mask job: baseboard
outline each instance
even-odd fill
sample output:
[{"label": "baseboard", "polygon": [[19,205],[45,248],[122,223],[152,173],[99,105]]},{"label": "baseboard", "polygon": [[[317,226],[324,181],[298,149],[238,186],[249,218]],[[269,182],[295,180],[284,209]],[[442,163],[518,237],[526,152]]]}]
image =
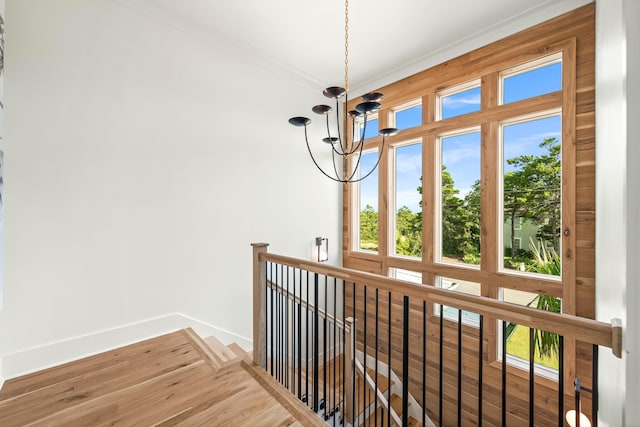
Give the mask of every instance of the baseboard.
[{"label": "baseboard", "polygon": [[13,378],[117,348],[185,328],[190,327],[203,338],[213,334],[224,343],[236,342],[245,349],[252,349],[252,343],[249,339],[182,314],[178,313],[174,313],[92,333],[42,345],[3,355],[0,358],[0,380]]}]

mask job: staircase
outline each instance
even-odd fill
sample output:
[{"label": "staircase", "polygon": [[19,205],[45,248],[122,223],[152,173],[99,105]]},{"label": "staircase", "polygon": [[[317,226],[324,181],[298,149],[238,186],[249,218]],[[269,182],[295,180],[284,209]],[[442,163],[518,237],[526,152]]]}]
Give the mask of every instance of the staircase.
[{"label": "staircase", "polygon": [[[354,425],[359,427],[388,426],[391,419],[391,426],[400,426],[402,418],[402,383],[391,370],[391,378],[387,377],[388,367],[379,361],[377,379],[373,359],[367,359],[367,379],[359,369],[356,370],[355,393],[354,405],[355,421]],[[319,400],[321,404],[318,413],[329,425],[334,426],[333,416],[337,417],[334,425],[342,425],[344,413],[344,402],[341,398],[344,396],[342,368],[343,359],[342,355],[338,355],[335,360],[329,360],[326,365],[320,365],[318,373],[319,381]],[[413,427],[422,426],[422,416],[421,409],[417,402],[410,395],[408,407],[408,426]],[[388,413],[386,400],[390,400],[392,414]],[[426,417],[426,426],[435,427],[430,419]],[[326,372],[327,396],[324,395],[324,384],[325,374]],[[358,352],[360,366],[362,366],[362,353]],[[307,396],[303,394],[303,402],[307,403]],[[336,397],[332,395],[335,383]],[[303,379],[305,377],[304,370],[302,370]],[[311,370],[307,376],[312,377]],[[336,408],[340,408],[336,411],[332,411]],[[308,396],[311,401],[312,396]]]},{"label": "staircase", "polygon": [[210,336],[206,338],[202,338],[190,328],[186,330],[189,336],[198,344],[199,348],[207,357],[207,358],[216,371],[222,370],[240,363],[247,354],[238,344],[234,343],[227,345],[224,344],[214,336]]},{"label": "staircase", "polygon": [[[367,378],[364,377],[361,361],[363,357],[362,352],[357,352],[358,364],[356,379],[356,425],[369,427],[387,425],[400,426],[403,414],[402,407],[402,383],[392,370],[390,372],[384,363],[378,361],[378,370],[376,379],[375,364],[375,359],[367,357]],[[411,395],[409,395],[408,404],[408,426],[413,427],[422,426],[422,409]],[[436,427],[429,418],[425,417],[426,425],[430,427]],[[376,403],[376,386],[378,398]],[[387,378],[388,371],[392,375]],[[389,415],[389,405],[391,410]]]}]

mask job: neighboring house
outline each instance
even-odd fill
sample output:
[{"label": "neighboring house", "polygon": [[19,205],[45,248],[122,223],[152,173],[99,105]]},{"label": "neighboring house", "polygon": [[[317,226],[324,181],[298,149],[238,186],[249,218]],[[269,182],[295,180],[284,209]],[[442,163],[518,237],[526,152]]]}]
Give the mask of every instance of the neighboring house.
[{"label": "neighboring house", "polygon": [[[539,250],[539,239],[537,236],[540,226],[532,221],[528,220],[524,218],[518,217],[514,227],[514,241],[516,250],[520,250],[531,251],[530,245],[532,240],[537,246]],[[503,228],[503,237],[505,256],[506,256],[510,253],[511,245],[511,223],[510,219],[506,219]]]}]

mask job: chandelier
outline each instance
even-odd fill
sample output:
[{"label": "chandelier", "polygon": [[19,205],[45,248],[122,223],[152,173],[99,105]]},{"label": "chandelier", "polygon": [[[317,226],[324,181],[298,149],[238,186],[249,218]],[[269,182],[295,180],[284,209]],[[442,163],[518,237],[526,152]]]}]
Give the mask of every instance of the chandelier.
[{"label": "chandelier", "polygon": [[[330,146],[333,164],[333,172],[327,172],[318,164],[309,145],[307,127],[312,121],[306,117],[294,117],[288,120],[293,126],[304,127],[305,141],[312,160],[316,167],[327,177],[337,182],[345,183],[358,182],[368,177],[377,168],[383,153],[386,137],[396,135],[399,129],[394,128],[386,128],[379,130],[378,134],[382,137],[382,143],[374,166],[368,171],[358,173],[360,168],[368,119],[381,108],[380,102],[383,98],[383,93],[373,92],[362,96],[362,102],[357,105],[354,110],[347,111],[349,83],[348,76],[348,50],[349,46],[348,33],[348,0],[345,0],[345,71],[344,75],[345,87],[332,86],[324,89],[323,93],[326,98],[335,99],[337,129],[332,135],[329,116],[333,110],[332,106],[321,104],[313,107],[312,111],[317,114],[325,116],[327,136],[321,140]],[[343,114],[340,114],[340,102],[344,98]],[[346,167],[349,163],[353,167],[350,173]],[[342,168],[338,167],[338,159],[342,159]],[[341,132],[341,120],[343,129]]]}]

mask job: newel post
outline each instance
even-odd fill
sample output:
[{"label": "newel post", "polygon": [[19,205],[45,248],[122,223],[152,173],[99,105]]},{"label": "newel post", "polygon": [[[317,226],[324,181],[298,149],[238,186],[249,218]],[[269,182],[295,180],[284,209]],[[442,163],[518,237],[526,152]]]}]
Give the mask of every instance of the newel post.
[{"label": "newel post", "polygon": [[266,261],[260,260],[260,255],[268,252],[268,243],[252,243],[253,251],[253,359],[254,363],[262,367],[266,367],[266,337],[267,333],[266,328],[266,288],[267,284],[266,269]]}]

